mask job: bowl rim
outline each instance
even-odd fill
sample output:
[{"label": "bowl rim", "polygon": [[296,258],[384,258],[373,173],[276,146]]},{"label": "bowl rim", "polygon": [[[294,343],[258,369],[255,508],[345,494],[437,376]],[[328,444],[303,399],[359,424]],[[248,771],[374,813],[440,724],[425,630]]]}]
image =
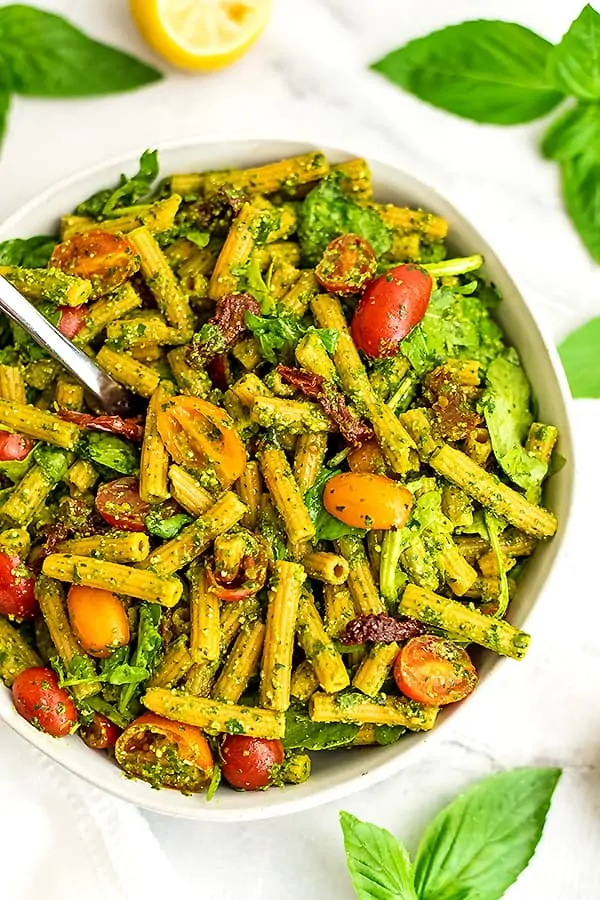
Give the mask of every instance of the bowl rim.
[{"label": "bowl rim", "polygon": [[[117,779],[103,772],[92,774],[79,756],[52,752],[57,742],[33,728],[11,708],[8,716],[0,709],[0,720],[49,758],[93,786],[144,810],[186,820],[206,822],[242,822],[268,819],[309,810],[378,784],[415,762],[428,746],[438,742],[467,714],[468,702],[455,705],[451,716],[443,718],[431,732],[420,733],[420,739],[393,757],[329,787],[325,786],[306,796],[296,798],[291,788],[289,798],[280,799],[275,805],[265,803],[247,808],[223,809],[207,803],[178,808],[164,802],[174,792],[149,790],[143,799],[130,795],[128,778]],[[279,136],[254,132],[241,139],[217,133],[159,142],[155,146],[159,154],[186,150],[220,143],[232,148],[253,144],[288,144],[295,147],[303,146],[307,151],[326,147],[328,152],[352,157],[353,151],[328,140],[326,135],[315,136],[290,132]],[[139,157],[139,150],[116,155],[107,160],[73,172],[55,182],[19,207],[0,223],[0,241],[12,237],[11,231],[25,217],[43,208],[46,201],[52,200],[79,182],[85,182],[111,168],[131,166]],[[572,398],[556,346],[502,261],[491,247],[498,263],[528,311],[541,339],[556,379],[565,413],[565,420],[569,439],[573,432]],[[570,440],[572,476],[559,532],[552,540],[558,545],[551,565],[522,624],[530,621],[538,614],[541,595],[552,586],[560,565],[560,552],[571,527],[576,474],[574,441]],[[449,208],[489,246],[484,234],[450,201],[424,178],[404,171],[391,161],[366,153],[368,161],[391,168]],[[508,658],[498,656],[484,678],[487,683],[504,671]]]}]

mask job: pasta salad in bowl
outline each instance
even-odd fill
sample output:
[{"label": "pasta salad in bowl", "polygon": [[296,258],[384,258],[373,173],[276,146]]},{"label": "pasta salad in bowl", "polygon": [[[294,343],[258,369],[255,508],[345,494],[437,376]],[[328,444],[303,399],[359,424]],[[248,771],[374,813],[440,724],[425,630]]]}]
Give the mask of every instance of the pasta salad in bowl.
[{"label": "pasta salad in bowl", "polygon": [[2,228],[0,273],[135,397],[135,415],[111,416],[18,327],[2,324],[0,366],[0,675],[7,689],[0,697],[0,716],[42,750],[94,783],[148,808],[198,819],[260,818],[304,808],[383,777],[405,763],[490,673],[498,656],[522,660],[530,643],[523,621],[541,591],[564,531],[571,499],[572,455],[562,373],[510,279],[483,239],[432,190],[390,168],[336,151],[265,141],[166,148],[147,152],[122,176],[111,166],[71,180],[26,208]]}]

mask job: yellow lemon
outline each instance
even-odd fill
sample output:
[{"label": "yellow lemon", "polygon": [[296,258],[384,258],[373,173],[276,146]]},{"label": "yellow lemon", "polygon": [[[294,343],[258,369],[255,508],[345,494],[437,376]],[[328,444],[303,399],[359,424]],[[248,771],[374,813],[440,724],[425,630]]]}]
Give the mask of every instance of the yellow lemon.
[{"label": "yellow lemon", "polygon": [[199,71],[210,71],[225,67],[239,59],[257,39],[267,24],[271,12],[272,0],[129,0],[132,14],[143,37],[157,52],[174,65],[181,68]]}]

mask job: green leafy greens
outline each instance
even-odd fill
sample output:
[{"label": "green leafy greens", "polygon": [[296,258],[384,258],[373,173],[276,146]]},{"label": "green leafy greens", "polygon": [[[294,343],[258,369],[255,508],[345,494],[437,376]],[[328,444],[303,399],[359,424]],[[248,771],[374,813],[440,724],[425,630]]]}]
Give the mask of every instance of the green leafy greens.
[{"label": "green leafy greens", "polygon": [[99,219],[122,214],[124,208],[135,204],[148,194],[159,173],[158,155],[156,150],[146,150],[140,158],[138,172],[131,177],[121,174],[119,185],[114,188],[106,188],[97,192],[81,203],[75,210],[78,215],[89,216]]},{"label": "green leafy greens", "polygon": [[346,812],[339,813],[348,867],[358,900],[500,900],[530,861],[541,838],[552,797],[561,773],[559,769],[522,768],[493,775],[461,795],[437,815],[427,828],[417,852],[414,867],[406,850],[389,831],[358,819]]},{"label": "green leafy greens", "polygon": [[86,437],[86,444],[81,453],[93,462],[125,475],[132,475],[137,473],[139,469],[139,453],[132,443],[118,436],[105,433],[97,433],[89,432]]},{"label": "green leafy greens", "polygon": [[50,236],[41,235],[25,239],[14,239],[0,242],[0,265],[15,266],[23,266],[29,268],[45,268],[59,238]]},{"label": "green leafy greens", "polygon": [[359,730],[359,725],[339,723],[321,723],[312,721],[304,710],[291,706],[286,713],[286,728],[283,742],[285,749],[295,749],[299,748],[311,751],[332,749],[352,743]]},{"label": "green leafy greens", "polygon": [[167,518],[163,518],[159,509],[153,509],[145,519],[146,527],[149,533],[164,540],[169,540],[176,536],[185,526],[193,521],[192,517],[185,513],[178,513]]},{"label": "green leafy greens", "polygon": [[157,603],[143,602],[139,608],[138,630],[136,647],[132,654],[132,669],[145,673],[142,679],[125,682],[118,701],[118,711],[125,716],[128,712],[131,704],[136,696],[138,684],[149,677],[153,669],[158,654],[162,648],[162,640],[158,628],[161,617],[161,608]]},{"label": "green leafy greens", "polygon": [[574,398],[600,398],[600,368],[597,363],[600,355],[600,317],[596,317],[572,332],[559,346],[559,354],[564,367],[572,394]]},{"label": "green leafy greens", "polygon": [[364,536],[365,532],[360,529],[350,526],[331,516],[323,506],[323,494],[327,481],[335,475],[340,474],[342,470],[333,470],[324,468],[319,474],[313,485],[304,495],[304,501],[310,517],[315,527],[315,540],[335,540],[346,535]]},{"label": "green leafy greens", "polygon": [[335,238],[346,233],[357,234],[368,240],[377,256],[381,256],[391,248],[391,234],[376,211],[359,205],[341,189],[339,173],[333,173],[321,181],[305,198],[300,209],[298,232],[302,254],[306,265],[313,266],[318,262],[328,243]]},{"label": "green leafy greens", "polygon": [[299,319],[293,316],[257,316],[252,313],[247,312],[245,318],[246,325],[258,342],[262,356],[266,360],[275,364],[280,354],[290,354],[302,337],[308,333],[314,332],[318,335],[328,352],[334,354],[339,334],[334,329],[320,329],[306,325]]}]

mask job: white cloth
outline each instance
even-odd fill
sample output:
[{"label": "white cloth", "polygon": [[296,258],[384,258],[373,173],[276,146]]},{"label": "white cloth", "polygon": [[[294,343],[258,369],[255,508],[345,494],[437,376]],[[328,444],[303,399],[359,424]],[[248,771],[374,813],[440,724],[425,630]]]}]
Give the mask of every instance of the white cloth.
[{"label": "white cloth", "polygon": [[145,821],[136,808],[107,795],[71,774],[30,746],[0,722],[0,859],[2,863],[2,900],[92,900],[133,900],[144,897],[176,895],[176,876]]}]

